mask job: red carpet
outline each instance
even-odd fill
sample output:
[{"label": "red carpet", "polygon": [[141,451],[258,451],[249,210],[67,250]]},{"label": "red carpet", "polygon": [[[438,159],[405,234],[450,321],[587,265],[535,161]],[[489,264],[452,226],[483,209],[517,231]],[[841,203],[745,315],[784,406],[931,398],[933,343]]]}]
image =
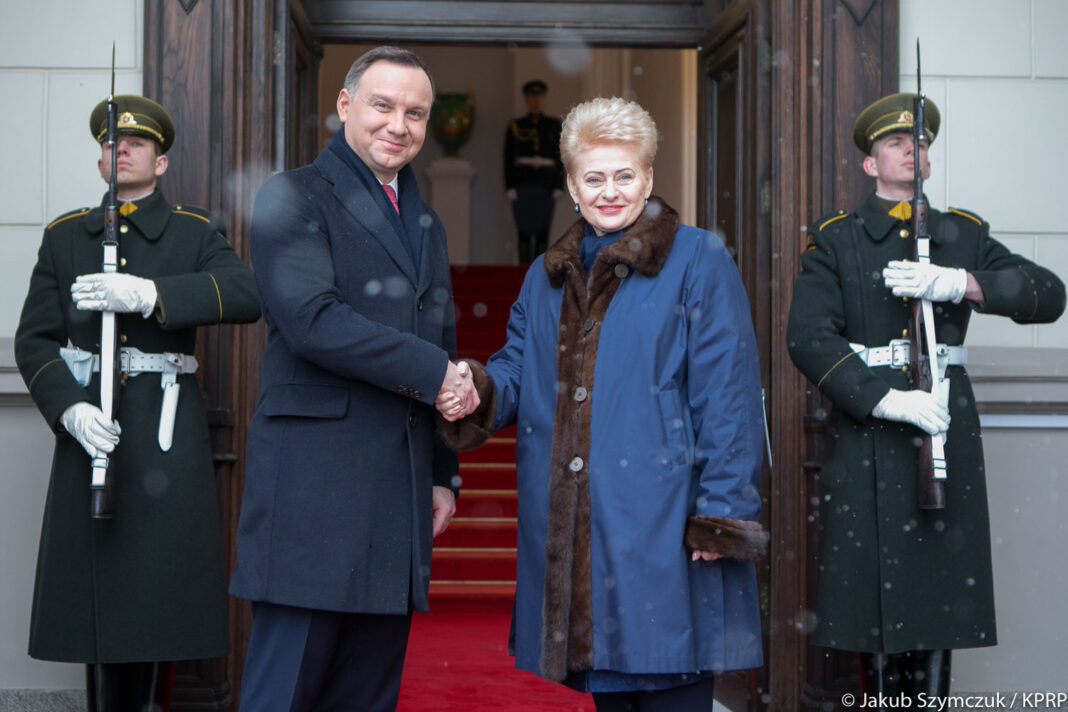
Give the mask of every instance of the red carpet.
[{"label": "red carpet", "polygon": [[[517,669],[507,651],[510,614],[515,583],[516,512],[515,427],[503,431],[481,448],[461,454],[462,493],[457,502],[457,512],[448,529],[434,543],[430,593],[431,613],[413,617],[398,707],[399,712],[594,712],[592,698]],[[453,283],[460,355],[483,362],[503,344],[509,308],[519,290],[527,267],[499,266],[453,267]]]},{"label": "red carpet", "polygon": [[432,601],[430,614],[416,613],[413,619],[397,712],[493,712],[514,710],[518,712],[595,712],[592,698],[515,668],[507,649],[511,602],[472,602]]}]

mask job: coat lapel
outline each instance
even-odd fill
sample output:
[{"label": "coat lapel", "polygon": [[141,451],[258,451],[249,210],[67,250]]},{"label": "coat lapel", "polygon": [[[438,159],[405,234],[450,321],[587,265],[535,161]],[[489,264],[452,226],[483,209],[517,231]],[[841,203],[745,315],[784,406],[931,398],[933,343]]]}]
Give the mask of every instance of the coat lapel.
[{"label": "coat lapel", "polygon": [[402,238],[396,231],[360,180],[335,156],[327,148],[316,158],[315,164],[323,175],[333,186],[333,192],[338,201],[353,218],[380,242],[403,274],[415,286],[418,281],[415,266]]}]

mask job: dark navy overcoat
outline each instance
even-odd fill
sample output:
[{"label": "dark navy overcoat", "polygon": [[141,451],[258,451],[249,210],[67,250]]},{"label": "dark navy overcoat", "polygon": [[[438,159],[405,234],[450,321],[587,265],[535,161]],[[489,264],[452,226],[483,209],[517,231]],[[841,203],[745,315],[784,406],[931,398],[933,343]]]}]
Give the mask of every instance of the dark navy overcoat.
[{"label": "dark navy overcoat", "polygon": [[354,169],[328,148],[310,165],[271,177],[258,193],[251,229],[251,254],[269,334],[262,361],[260,394],[248,433],[244,492],[236,540],[237,558],[230,593],[241,598],[324,610],[389,614],[426,609],[432,534],[432,484],[449,486],[457,471],[456,456],[442,445],[433,428],[433,403],[455,350],[455,331],[445,233],[437,216],[422,202],[410,167],[399,174],[401,211],[408,226],[416,225],[420,264],[415,264],[400,221],[386,215],[383,196],[373,196]]}]

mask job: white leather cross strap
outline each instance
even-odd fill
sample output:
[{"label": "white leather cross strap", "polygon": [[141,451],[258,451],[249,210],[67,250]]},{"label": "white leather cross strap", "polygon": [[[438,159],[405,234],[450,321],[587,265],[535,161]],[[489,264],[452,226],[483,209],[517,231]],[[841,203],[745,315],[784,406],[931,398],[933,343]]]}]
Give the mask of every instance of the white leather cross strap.
[{"label": "white leather cross strap", "polygon": [[[901,368],[910,364],[910,343],[908,339],[893,339],[887,346],[871,347],[856,343],[850,343],[851,347],[869,367],[889,366],[895,368]],[[941,370],[950,365],[965,365],[967,360],[967,347],[949,345],[938,343],[935,350]]]}]

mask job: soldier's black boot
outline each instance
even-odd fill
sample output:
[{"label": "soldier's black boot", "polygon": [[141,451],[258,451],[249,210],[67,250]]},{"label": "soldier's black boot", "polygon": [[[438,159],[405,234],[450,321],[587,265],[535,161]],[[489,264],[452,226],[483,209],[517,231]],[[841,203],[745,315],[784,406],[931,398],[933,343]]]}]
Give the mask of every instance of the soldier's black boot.
[{"label": "soldier's black boot", "polygon": [[96,664],[87,666],[87,695],[89,712],[157,712],[161,709],[156,703],[156,679],[159,665],[150,663],[128,663]]},{"label": "soldier's black boot", "polygon": [[886,701],[890,699],[897,699],[901,693],[901,676],[898,665],[898,656],[893,654],[871,653],[860,653],[861,693],[879,701],[875,708],[881,711],[886,709]]},{"label": "soldier's black boot", "polygon": [[902,667],[902,690],[916,702],[922,692],[927,700],[937,697],[945,697],[949,694],[950,671],[950,650],[933,650],[929,651],[914,651],[904,654],[907,658]]}]

